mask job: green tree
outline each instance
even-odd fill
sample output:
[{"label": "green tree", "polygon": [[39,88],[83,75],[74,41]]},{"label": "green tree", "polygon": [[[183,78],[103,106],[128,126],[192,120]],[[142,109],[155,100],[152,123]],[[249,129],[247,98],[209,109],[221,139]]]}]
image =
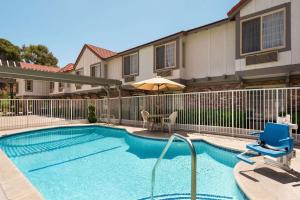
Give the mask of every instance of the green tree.
[{"label": "green tree", "polygon": [[52,53],[53,52],[49,52],[48,48],[46,46],[42,45],[31,45],[27,46],[23,45],[21,51],[21,58],[26,62],[43,65],[52,66],[57,66],[58,60]]},{"label": "green tree", "polygon": [[21,60],[20,54],[20,50],[19,47],[14,45],[9,41],[5,39],[0,38],[0,59],[4,60],[8,60],[19,61]]}]

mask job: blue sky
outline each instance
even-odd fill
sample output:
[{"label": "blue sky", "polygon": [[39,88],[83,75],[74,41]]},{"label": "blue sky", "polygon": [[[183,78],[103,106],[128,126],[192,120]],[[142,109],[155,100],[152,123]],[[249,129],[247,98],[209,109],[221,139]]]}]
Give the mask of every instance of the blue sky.
[{"label": "blue sky", "polygon": [[17,45],[30,44],[43,44],[47,46],[59,60],[59,65],[63,66],[68,63],[75,61],[83,45],[86,43],[116,51],[121,51],[179,31],[188,29],[203,25],[225,18],[228,10],[238,2],[238,0],[128,0],[25,0],[1,0],[0,25],[0,38],[5,38]]}]

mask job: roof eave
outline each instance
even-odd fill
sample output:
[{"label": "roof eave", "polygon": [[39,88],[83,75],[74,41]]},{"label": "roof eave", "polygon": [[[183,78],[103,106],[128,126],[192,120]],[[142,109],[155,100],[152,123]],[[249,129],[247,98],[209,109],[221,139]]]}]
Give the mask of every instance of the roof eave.
[{"label": "roof eave", "polygon": [[238,2],[227,14],[229,19],[231,20],[235,17],[237,13],[239,13],[240,10],[252,0],[242,0]]},{"label": "roof eave", "polygon": [[140,45],[137,46],[120,52],[115,55],[114,55],[110,57],[106,58],[106,60],[108,60],[112,59],[116,57],[122,56],[128,53],[136,51],[141,48],[144,47],[152,45],[156,45],[155,44],[164,40],[166,40],[171,39],[175,37],[175,38],[186,33],[186,31],[179,31],[181,32],[177,32],[173,34],[166,36],[162,38],[157,39],[147,43]]}]

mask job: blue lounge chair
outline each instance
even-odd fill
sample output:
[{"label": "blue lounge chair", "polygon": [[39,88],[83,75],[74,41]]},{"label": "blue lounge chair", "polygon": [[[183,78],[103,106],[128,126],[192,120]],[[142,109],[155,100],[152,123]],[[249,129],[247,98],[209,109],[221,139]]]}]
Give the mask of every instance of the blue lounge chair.
[{"label": "blue lounge chair", "polygon": [[257,142],[253,144],[247,144],[246,147],[249,150],[238,155],[236,156],[240,159],[250,164],[254,164],[255,162],[250,159],[249,158],[244,156],[244,155],[250,151],[254,151],[260,155],[269,156],[274,158],[278,158],[282,157],[287,156],[293,151],[293,140],[290,136],[289,131],[289,126],[285,124],[267,123],[263,132],[256,132],[251,134],[254,135],[258,134],[259,138]]}]

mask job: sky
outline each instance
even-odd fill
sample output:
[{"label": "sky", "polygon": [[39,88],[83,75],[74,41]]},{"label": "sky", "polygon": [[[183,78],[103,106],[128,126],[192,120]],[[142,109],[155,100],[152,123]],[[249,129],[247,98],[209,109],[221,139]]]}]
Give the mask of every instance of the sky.
[{"label": "sky", "polygon": [[0,38],[4,38],[16,45],[42,44],[47,46],[52,53],[60,60],[58,65],[62,67],[69,63],[74,63],[81,49],[85,43],[101,47],[118,52],[131,48],[174,33],[180,31],[189,29],[210,23],[227,17],[227,13],[239,0],[25,0],[0,0],[1,9],[0,16]]}]

